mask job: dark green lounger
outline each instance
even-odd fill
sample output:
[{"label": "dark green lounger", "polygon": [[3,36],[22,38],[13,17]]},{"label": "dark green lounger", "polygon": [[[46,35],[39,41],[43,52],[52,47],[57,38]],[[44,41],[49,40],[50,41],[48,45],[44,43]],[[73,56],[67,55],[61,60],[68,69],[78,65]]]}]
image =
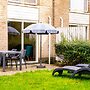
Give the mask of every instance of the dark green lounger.
[{"label": "dark green lounger", "polygon": [[88,67],[83,67],[71,66],[65,66],[63,67],[54,69],[54,72],[53,70],[52,75],[55,75],[56,72],[58,72],[58,75],[62,75],[64,69],[65,70],[69,72],[71,72],[71,77],[74,77],[76,73],[77,74],[80,76],[83,74],[90,74],[90,68]]},{"label": "dark green lounger", "polygon": [[81,67],[89,67],[90,69],[90,64],[78,64],[74,66]]}]

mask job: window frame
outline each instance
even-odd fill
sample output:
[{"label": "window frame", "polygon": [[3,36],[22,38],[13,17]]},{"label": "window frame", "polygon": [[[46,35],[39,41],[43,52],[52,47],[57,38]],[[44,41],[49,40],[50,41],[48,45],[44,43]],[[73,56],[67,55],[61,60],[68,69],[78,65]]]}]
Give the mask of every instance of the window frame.
[{"label": "window frame", "polygon": [[[78,10],[74,10],[70,7],[72,7],[71,2],[73,1],[70,0],[69,9],[70,12],[77,12],[84,13],[88,12],[88,1],[90,0],[86,0],[82,1],[84,2],[83,6],[83,10],[81,12],[78,8]],[[77,9],[77,8],[76,7],[76,9]]]},{"label": "window frame", "polygon": [[37,0],[35,0],[35,4],[34,2],[30,3],[32,2],[27,2],[30,0],[17,0],[19,1],[15,0],[9,0],[7,1],[11,3],[15,3],[26,4],[37,5]]}]

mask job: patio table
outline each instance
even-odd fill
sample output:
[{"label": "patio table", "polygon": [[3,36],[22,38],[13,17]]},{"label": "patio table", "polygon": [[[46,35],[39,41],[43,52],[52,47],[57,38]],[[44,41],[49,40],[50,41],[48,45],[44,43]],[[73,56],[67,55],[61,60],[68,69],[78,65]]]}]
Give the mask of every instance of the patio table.
[{"label": "patio table", "polygon": [[5,61],[6,54],[20,54],[20,70],[22,70],[22,56],[21,51],[14,51],[6,50],[4,51],[0,51],[0,56],[2,56],[3,60],[3,72],[5,72],[6,64],[6,59]]}]

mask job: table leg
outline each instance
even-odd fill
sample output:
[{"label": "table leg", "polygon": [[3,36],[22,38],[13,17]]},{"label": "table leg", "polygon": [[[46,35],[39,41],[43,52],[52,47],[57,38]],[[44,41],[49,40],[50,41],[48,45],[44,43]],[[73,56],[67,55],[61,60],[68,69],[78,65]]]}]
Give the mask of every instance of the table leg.
[{"label": "table leg", "polygon": [[3,54],[3,72],[5,72],[6,63],[5,62],[5,54]]},{"label": "table leg", "polygon": [[22,70],[22,57],[20,53],[20,70]]}]

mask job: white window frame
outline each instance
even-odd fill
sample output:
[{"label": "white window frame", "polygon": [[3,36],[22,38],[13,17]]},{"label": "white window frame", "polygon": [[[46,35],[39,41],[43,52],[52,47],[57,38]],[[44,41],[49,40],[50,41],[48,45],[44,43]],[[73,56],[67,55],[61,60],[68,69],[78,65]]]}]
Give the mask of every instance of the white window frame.
[{"label": "white window frame", "polygon": [[88,0],[84,0],[84,5],[85,3],[84,7],[84,11],[87,12],[88,12]]},{"label": "white window frame", "polygon": [[[80,10],[76,8],[72,7],[72,2],[71,4],[72,1],[75,2],[74,0],[70,0],[70,4],[69,8],[70,12],[75,12],[84,13],[88,12],[88,0],[83,0],[83,5],[82,3],[83,7],[84,8],[80,8],[82,9]],[[77,4],[79,5],[78,2]],[[76,0],[76,2],[77,2],[77,1]],[[80,1],[79,0],[79,2],[80,2]],[[76,6],[77,8],[77,5]]]},{"label": "white window frame", "polygon": [[37,5],[37,0],[35,0],[35,3],[31,2],[27,2],[30,0],[23,0],[23,3],[26,4],[30,4]]},{"label": "white window frame", "polygon": [[21,3],[22,0],[8,0],[8,2],[12,2],[15,3],[13,2],[17,3]]},{"label": "white window frame", "polygon": [[8,0],[8,2],[16,3],[20,3],[27,4],[37,5],[37,0],[35,0],[35,4],[34,2],[28,2],[31,0]]}]

